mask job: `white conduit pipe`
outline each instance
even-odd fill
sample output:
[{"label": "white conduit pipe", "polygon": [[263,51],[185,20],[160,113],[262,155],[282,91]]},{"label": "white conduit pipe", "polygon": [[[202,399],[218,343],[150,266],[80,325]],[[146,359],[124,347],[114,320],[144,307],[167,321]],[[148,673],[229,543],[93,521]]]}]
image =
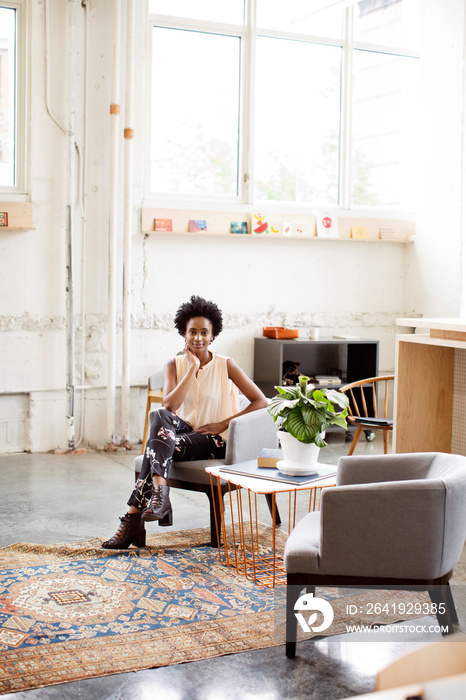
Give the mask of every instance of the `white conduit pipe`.
[{"label": "white conduit pipe", "polygon": [[88,142],[88,109],[89,101],[88,97],[89,81],[89,13],[87,0],[82,0],[81,5],[84,10],[85,23],[84,38],[85,42],[84,57],[84,99],[83,112],[84,116],[82,153],[79,149],[80,174],[79,181],[80,186],[79,197],[82,225],[81,282],[81,386],[75,387],[81,391],[81,418],[79,436],[76,448],[83,442],[85,427],[85,368],[86,346],[86,302],[87,252],[87,203],[88,191],[87,187],[88,177],[88,160],[87,156]]},{"label": "white conduit pipe", "polygon": [[67,224],[67,383],[68,405],[67,419],[68,427],[68,451],[73,451],[75,447],[75,425],[74,406],[75,380],[75,339],[74,316],[74,281],[73,277],[74,229],[74,223],[73,218],[74,214],[76,169],[75,164],[76,150],[75,127],[76,89],[76,0],[68,0],[70,41],[69,62],[69,120],[68,143],[68,187]]},{"label": "white conduit pipe", "polygon": [[119,155],[119,120],[120,106],[119,102],[120,58],[121,45],[120,41],[121,25],[121,0],[113,0],[113,65],[110,112],[110,186],[109,209],[108,262],[108,345],[107,352],[108,356],[107,371],[107,447],[114,442],[115,436],[116,352],[116,307],[117,285],[117,243],[118,221],[118,177]]},{"label": "white conduit pipe", "polygon": [[125,121],[126,125],[124,130],[125,146],[124,208],[123,270],[123,315],[122,378],[121,427],[121,444],[130,448],[129,437],[130,374],[130,367],[131,355],[130,351],[131,331],[131,269],[132,265],[131,244],[133,199],[132,200],[133,178],[133,139],[134,133],[133,124],[134,102],[134,42],[135,20],[135,7],[134,0],[127,0],[126,68],[126,88]]}]

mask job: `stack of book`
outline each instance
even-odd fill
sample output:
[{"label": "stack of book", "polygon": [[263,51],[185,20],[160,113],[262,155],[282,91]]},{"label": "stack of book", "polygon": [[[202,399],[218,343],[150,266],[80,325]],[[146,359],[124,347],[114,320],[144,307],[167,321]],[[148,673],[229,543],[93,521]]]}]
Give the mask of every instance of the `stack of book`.
[{"label": "stack of book", "polygon": [[341,380],[339,376],[333,375],[317,375],[315,378],[316,385],[322,385],[341,386]]}]

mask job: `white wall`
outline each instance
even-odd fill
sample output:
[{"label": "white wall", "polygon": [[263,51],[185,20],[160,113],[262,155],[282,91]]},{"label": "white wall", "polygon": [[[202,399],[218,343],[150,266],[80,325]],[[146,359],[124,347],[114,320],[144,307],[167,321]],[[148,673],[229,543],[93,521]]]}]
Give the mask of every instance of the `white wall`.
[{"label": "white wall", "polygon": [[[194,292],[215,300],[225,312],[225,330],[215,343],[216,351],[230,355],[251,375],[253,340],[264,325],[321,326],[321,336],[344,332],[381,341],[380,371],[391,371],[394,366],[395,318],[406,314],[447,315],[458,313],[461,278],[461,164],[463,12],[460,0],[448,4],[448,15],[440,0],[429,0],[433,13],[424,20],[434,26],[441,13],[443,24],[434,45],[437,58],[445,47],[445,69],[449,69],[448,80],[429,58],[434,88],[428,98],[426,129],[432,132],[425,153],[422,211],[416,243],[411,245],[321,241],[212,239],[144,236],[140,233],[140,208],[143,202],[147,130],[147,28],[144,17],[145,0],[137,0],[136,83],[134,190],[134,229],[132,239],[132,335],[130,440],[142,438],[146,378],[181,348],[181,340],[171,326],[175,309]],[[66,446],[66,264],[67,140],[45,110],[44,41],[44,0],[29,2],[30,54],[30,184],[35,230],[27,232],[2,232],[0,239],[0,451],[30,450],[43,451]],[[84,444],[105,444],[106,434],[108,221],[110,101],[112,40],[111,0],[90,0],[89,7],[87,230],[85,249],[82,243],[85,230],[76,211],[75,291],[77,338],[77,381],[93,387],[86,392]],[[66,123],[67,21],[65,4],[57,0],[47,0],[51,24],[53,73],[50,89],[53,108],[58,118]],[[78,2],[78,87],[77,140],[83,146],[85,93],[84,88],[84,10]],[[85,264],[85,378],[81,377],[81,303],[83,260]],[[121,327],[117,335],[117,382],[121,379]],[[81,427],[81,391],[76,394],[77,438]],[[448,203],[452,215],[445,226],[443,203]],[[436,113],[436,89],[440,90],[443,109]],[[122,230],[119,234],[119,271],[122,264]],[[446,153],[441,144],[442,133],[449,133]],[[122,89],[121,133],[124,127],[124,93]],[[445,273],[453,291],[445,294]],[[117,391],[116,421],[120,414],[120,397]],[[121,273],[117,292],[121,299]]]},{"label": "white wall", "polygon": [[407,305],[426,317],[455,317],[461,315],[462,299],[462,246],[464,223],[464,142],[464,0],[429,0],[421,3],[422,24],[421,67],[421,113],[420,126],[421,146],[419,175],[420,179],[416,243],[408,252],[406,264]]}]

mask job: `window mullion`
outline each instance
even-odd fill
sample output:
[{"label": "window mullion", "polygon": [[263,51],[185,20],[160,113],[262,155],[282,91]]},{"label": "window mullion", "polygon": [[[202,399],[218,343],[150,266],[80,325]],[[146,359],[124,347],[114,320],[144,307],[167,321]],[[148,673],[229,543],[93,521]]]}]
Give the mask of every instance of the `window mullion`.
[{"label": "window mullion", "polygon": [[243,116],[242,151],[242,167],[240,171],[241,184],[240,193],[242,201],[247,204],[253,204],[254,182],[254,136],[255,114],[255,75],[256,37],[256,0],[246,0],[247,26],[246,43],[243,55],[245,62],[243,68],[244,83],[242,112]]},{"label": "window mullion", "polygon": [[351,141],[352,126],[351,122],[352,116],[352,83],[353,71],[352,67],[353,55],[353,18],[354,6],[346,8],[345,12],[344,29],[345,39],[343,47],[342,62],[342,83],[341,106],[340,162],[339,185],[340,192],[339,203],[342,209],[350,209],[351,185]]}]

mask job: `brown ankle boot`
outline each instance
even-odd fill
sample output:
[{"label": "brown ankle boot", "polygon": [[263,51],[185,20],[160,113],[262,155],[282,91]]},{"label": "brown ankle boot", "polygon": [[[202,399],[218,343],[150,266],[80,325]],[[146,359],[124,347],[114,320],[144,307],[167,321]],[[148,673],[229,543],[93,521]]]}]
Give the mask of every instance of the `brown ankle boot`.
[{"label": "brown ankle boot", "polygon": [[143,511],[141,516],[143,521],[153,521],[158,520],[160,526],[165,526],[172,525],[172,509],[169,494],[170,488],[166,485],[160,485],[155,487],[150,501],[147,507]]},{"label": "brown ankle boot", "polygon": [[144,524],[141,519],[141,513],[127,513],[120,519],[121,523],[115,535],[110,539],[102,543],[102,548],[113,549],[126,549],[132,544],[137,547],[144,547],[146,542],[146,534]]}]

